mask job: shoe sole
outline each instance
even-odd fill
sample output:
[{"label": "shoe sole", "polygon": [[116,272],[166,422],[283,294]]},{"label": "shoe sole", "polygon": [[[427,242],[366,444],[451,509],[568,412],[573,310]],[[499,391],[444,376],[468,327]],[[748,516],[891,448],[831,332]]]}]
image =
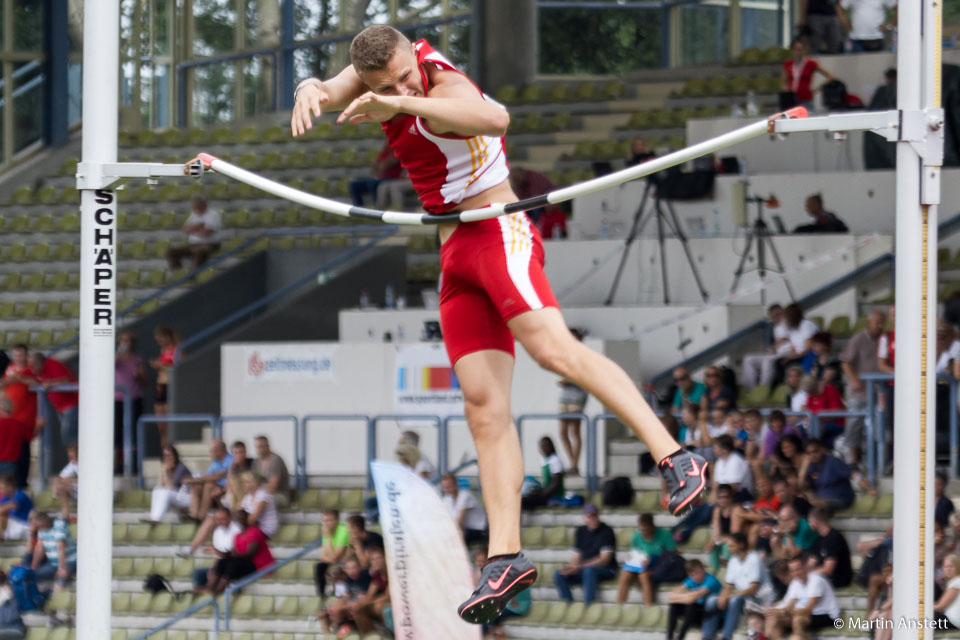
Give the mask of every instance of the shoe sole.
[{"label": "shoe sole", "polygon": [[495,620],[502,612],[508,603],[515,595],[535,582],[538,574],[537,569],[533,567],[520,575],[509,585],[500,591],[482,596],[462,606],[458,613],[463,620],[472,624],[487,624]]},{"label": "shoe sole", "polygon": [[709,463],[705,462],[701,468],[700,479],[700,483],[693,493],[682,501],[672,512],[676,516],[680,516],[684,515],[693,509],[699,501],[706,486],[706,473]]}]

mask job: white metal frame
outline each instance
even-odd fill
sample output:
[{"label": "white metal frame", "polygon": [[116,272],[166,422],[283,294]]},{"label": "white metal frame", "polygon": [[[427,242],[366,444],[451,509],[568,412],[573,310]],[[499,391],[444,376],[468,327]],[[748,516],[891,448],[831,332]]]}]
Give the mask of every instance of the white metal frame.
[{"label": "white metal frame", "polygon": [[[935,445],[935,353],[931,340],[936,328],[937,218],[943,150],[943,115],[940,104],[941,1],[902,2],[899,10],[898,109],[890,112],[828,116],[803,120],[774,120],[769,123],[769,133],[870,130],[897,142],[896,251],[901,256],[896,269],[897,336],[895,430],[894,565],[897,578],[893,585],[893,619],[920,622],[932,620],[933,542],[933,481]],[[82,161],[78,168],[77,187],[81,194],[80,371],[80,459],[87,461],[79,487],[78,528],[77,627],[79,640],[101,640],[110,637],[113,479],[111,464],[102,464],[103,452],[112,450],[116,253],[116,197],[113,188],[125,179],[198,175],[199,166],[116,163],[119,66],[119,4],[117,0],[87,0],[84,5],[84,52]],[[613,185],[612,175],[554,192],[552,202]],[[895,639],[926,638],[933,632],[921,625],[896,627]],[[727,146],[738,142],[726,137]]]}]

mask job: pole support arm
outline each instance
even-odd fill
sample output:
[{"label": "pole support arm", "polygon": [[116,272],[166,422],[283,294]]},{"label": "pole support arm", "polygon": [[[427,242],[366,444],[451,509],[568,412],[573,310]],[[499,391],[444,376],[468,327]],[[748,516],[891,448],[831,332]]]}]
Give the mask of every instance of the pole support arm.
[{"label": "pole support arm", "polygon": [[185,164],[139,163],[134,162],[118,163],[92,163],[82,162],[78,164],[76,176],[78,190],[91,189],[111,189],[134,178],[144,178],[149,181],[165,177],[202,177],[203,167],[199,160]]}]

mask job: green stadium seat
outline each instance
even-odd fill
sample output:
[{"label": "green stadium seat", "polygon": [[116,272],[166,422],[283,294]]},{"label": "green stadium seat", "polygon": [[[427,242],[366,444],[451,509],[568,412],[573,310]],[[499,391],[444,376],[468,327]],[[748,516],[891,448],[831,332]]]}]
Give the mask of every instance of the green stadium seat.
[{"label": "green stadium seat", "polygon": [[302,544],[308,544],[322,537],[322,532],[321,525],[317,524],[309,524],[299,526],[299,542]]},{"label": "green stadium seat", "polygon": [[633,604],[626,604],[621,609],[621,614],[618,623],[619,628],[624,629],[634,629],[639,626],[640,621],[643,614],[644,609],[641,605]]},{"label": "green stadium seat", "polygon": [[651,606],[645,608],[641,617],[639,626],[648,629],[658,629],[662,627],[665,621],[664,618],[664,611],[661,607]]},{"label": "green stadium seat", "polygon": [[57,261],[74,261],[78,256],[78,248],[76,244],[71,242],[61,242],[55,248],[52,255],[52,260]]},{"label": "green stadium seat", "polygon": [[566,526],[557,526],[546,530],[546,533],[544,539],[544,545],[551,548],[568,548],[568,534]]},{"label": "green stadium seat", "polygon": [[561,624],[565,616],[567,606],[566,602],[560,601],[562,602],[554,602],[550,603],[550,607],[543,619],[543,624],[553,626]]},{"label": "green stadium seat", "polygon": [[785,384],[781,384],[772,391],[767,401],[767,406],[776,407],[785,406],[791,394],[791,390],[789,386]]},{"label": "green stadium seat", "polygon": [[870,515],[873,513],[878,502],[878,497],[865,494],[861,494],[856,496],[854,503],[849,508],[837,513],[837,517],[859,517]]},{"label": "green stadium seat", "polygon": [[894,494],[890,493],[879,496],[873,509],[873,515],[888,517],[892,515]]},{"label": "green stadium seat", "polygon": [[543,97],[543,88],[539,85],[528,85],[523,88],[519,97],[519,101],[523,103],[538,103],[542,101]]},{"label": "green stadium seat", "polygon": [[151,602],[153,593],[136,593],[132,595],[128,611],[132,613],[143,615],[151,612]]},{"label": "green stadium seat", "polygon": [[586,628],[595,628],[600,622],[603,616],[604,611],[603,604],[598,602],[594,602],[585,608],[583,614],[578,623],[580,625]]},{"label": "green stadium seat", "polygon": [[822,329],[824,325],[824,320],[823,316],[816,315],[814,316],[808,316],[807,319],[808,319]]},{"label": "green stadium seat", "polygon": [[730,77],[728,86],[728,90],[730,94],[738,96],[745,95],[752,88],[751,84],[751,80],[749,76],[741,75]]},{"label": "green stadium seat", "polygon": [[166,592],[162,592],[154,595],[150,603],[150,613],[154,615],[162,615],[170,613],[173,607],[173,594]]},{"label": "green stadium seat", "polygon": [[540,526],[524,527],[522,533],[522,543],[524,548],[534,548],[543,546],[545,533],[544,527]]},{"label": "green stadium seat", "polygon": [[841,315],[833,318],[828,326],[827,331],[835,337],[845,337],[850,335],[850,329],[851,325],[849,316],[845,315]]},{"label": "green stadium seat", "polygon": [[37,300],[30,300],[19,303],[15,308],[14,316],[18,318],[27,319],[36,317],[39,304]]},{"label": "green stadium seat", "polygon": [[297,572],[300,581],[312,581],[314,578],[314,563],[307,561],[301,561],[297,563]]},{"label": "green stadium seat", "polygon": [[346,489],[341,491],[341,509],[347,511],[362,511],[364,508],[364,493],[363,489]]},{"label": "green stadium seat", "polygon": [[31,204],[33,201],[33,189],[29,186],[21,186],[14,191],[9,202],[11,204]]},{"label": "green stadium seat", "polygon": [[274,544],[285,545],[291,545],[297,542],[299,534],[299,526],[295,524],[286,524],[281,526],[277,533],[273,536],[272,541]]},{"label": "green stadium seat", "polygon": [[616,531],[616,539],[618,548],[622,548],[625,549],[629,547],[633,537],[634,530],[630,528],[621,528]]},{"label": "green stadium seat", "polygon": [[[298,598],[295,596],[279,596],[274,599],[274,615],[286,618],[295,618],[298,614]],[[296,562],[291,564],[286,566],[295,566]]]},{"label": "green stadium seat", "polygon": [[750,407],[764,406],[769,401],[770,393],[770,389],[768,385],[764,384],[759,384],[748,392],[744,400],[743,404]]},{"label": "green stadium seat", "polygon": [[178,558],[174,563],[172,576],[179,578],[183,578],[190,577],[195,567],[195,560],[192,558]]},{"label": "green stadium seat", "polygon": [[542,621],[548,613],[549,603],[537,600],[539,601],[533,601],[527,614],[524,618],[524,621],[528,623],[537,623]]},{"label": "green stadium seat", "polygon": [[118,629],[112,631],[110,640],[128,640],[128,631],[125,629]]},{"label": "green stadium seat", "polygon": [[157,288],[163,286],[164,283],[168,274],[168,270],[165,268],[159,268],[148,271],[150,272],[140,271],[139,286],[147,288]]},{"label": "green stadium seat", "polygon": [[61,331],[55,334],[54,343],[57,345],[64,344],[73,340],[77,337],[79,331],[75,328],[70,328]]},{"label": "green stadium seat", "polygon": [[10,220],[5,231],[10,234],[15,233],[23,233],[27,232],[30,224],[30,220],[28,216],[24,215],[19,215]]},{"label": "green stadium seat", "polygon": [[51,259],[51,249],[49,244],[45,242],[41,242],[31,245],[27,253],[27,259],[30,261],[47,261]]},{"label": "green stadium seat", "polygon": [[298,616],[313,616],[321,609],[321,598],[316,596],[302,596],[299,598],[298,609]]},{"label": "green stadium seat", "polygon": [[53,331],[50,329],[42,329],[33,333],[30,339],[30,346],[35,349],[45,350],[53,346]]},{"label": "green stadium seat", "polygon": [[[248,594],[244,594],[233,599],[231,613],[235,616],[242,618],[246,618],[253,617],[254,597]],[[264,596],[258,596],[258,598],[262,598]],[[272,598],[270,598],[271,604],[272,606]]]},{"label": "green stadium seat", "polygon": [[127,531],[128,525],[124,523],[114,523],[112,526],[112,538],[115,544],[121,543],[126,541]]},{"label": "green stadium seat", "polygon": [[30,335],[29,330],[17,330],[13,331],[8,331],[5,338],[6,345],[28,344]]},{"label": "green stadium seat", "polygon": [[[133,565],[133,575],[140,577],[145,577],[153,573],[154,573],[154,557],[135,557]],[[128,536],[128,541],[133,541]],[[136,525],[130,525],[131,528]]]},{"label": "green stadium seat", "polygon": [[116,593],[112,594],[112,608],[114,613],[123,613],[130,610],[132,594],[128,592],[124,592],[122,593]]},{"label": "green stadium seat", "polygon": [[689,539],[679,547],[683,551],[702,551],[711,537],[711,532],[709,528],[698,528],[693,533]]},{"label": "green stadium seat", "polygon": [[161,239],[154,242],[149,245],[147,251],[147,257],[155,259],[165,259],[167,252],[172,244],[171,239]]},{"label": "green stadium seat", "polygon": [[0,319],[9,319],[14,317],[15,302],[10,300],[0,301]]},{"label": "green stadium seat", "polygon": [[340,507],[340,491],[336,489],[321,490],[321,495],[317,506],[321,510],[331,509]]},{"label": "green stadium seat", "polygon": [[593,102],[600,99],[601,95],[596,84],[591,82],[585,82],[578,85],[574,93],[573,99],[578,102]]},{"label": "green stadium seat", "polygon": [[3,261],[8,262],[24,262],[27,258],[27,249],[25,244],[21,243],[15,243],[8,246],[3,256]]},{"label": "green stadium seat", "polygon": [[622,607],[618,605],[604,604],[603,607],[603,613],[598,625],[598,626],[606,628],[612,628],[617,626],[621,616],[622,611]]},{"label": "green stadium seat", "polygon": [[508,104],[515,103],[518,99],[518,91],[516,86],[512,85],[504,85],[495,92],[494,97],[499,103]]},{"label": "green stadium seat", "polygon": [[53,594],[47,602],[45,608],[46,611],[64,611],[72,609],[74,605],[75,592],[63,590]]}]

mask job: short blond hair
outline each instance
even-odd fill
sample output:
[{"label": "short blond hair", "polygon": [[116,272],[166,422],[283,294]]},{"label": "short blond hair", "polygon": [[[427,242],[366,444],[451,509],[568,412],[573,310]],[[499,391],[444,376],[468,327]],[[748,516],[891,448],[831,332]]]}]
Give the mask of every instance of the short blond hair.
[{"label": "short blond hair", "polygon": [[403,44],[410,44],[409,40],[400,32],[392,27],[385,25],[374,25],[365,29],[354,38],[350,47],[350,54],[352,63],[356,71],[361,74],[372,71],[379,71],[385,69],[399,46]]}]

